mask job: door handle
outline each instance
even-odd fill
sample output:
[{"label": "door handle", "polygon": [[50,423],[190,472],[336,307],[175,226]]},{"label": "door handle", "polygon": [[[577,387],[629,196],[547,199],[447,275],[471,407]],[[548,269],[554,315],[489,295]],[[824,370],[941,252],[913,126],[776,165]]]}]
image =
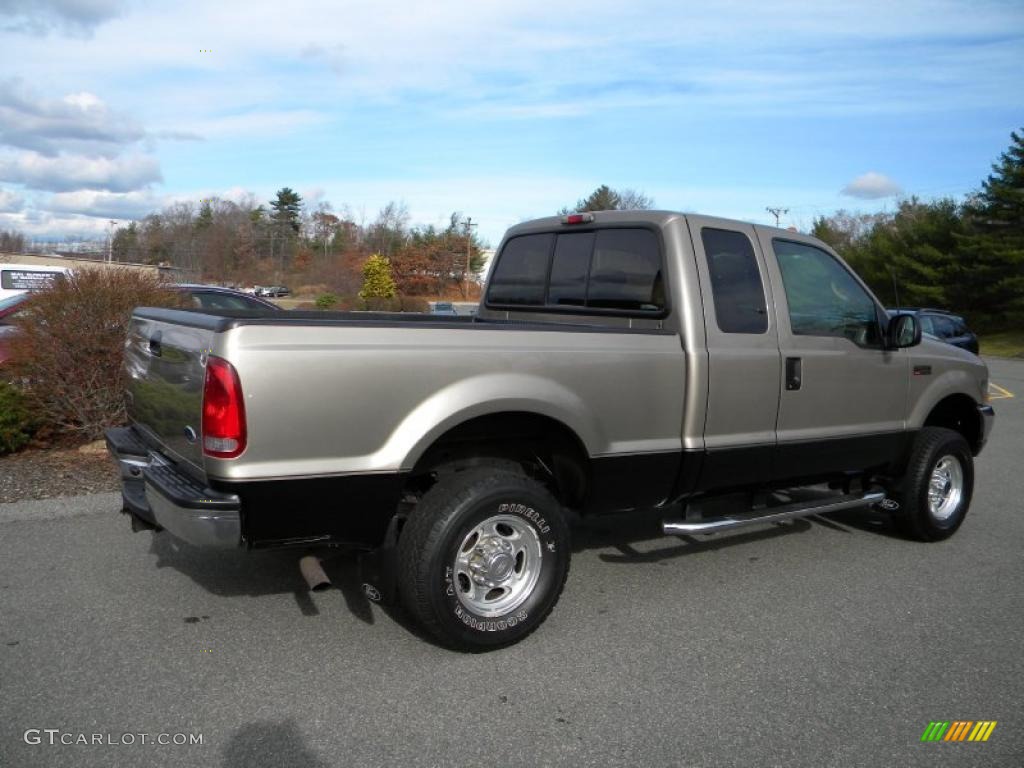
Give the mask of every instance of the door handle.
[{"label": "door handle", "polygon": [[800,390],[802,383],[802,362],[801,358],[795,357],[786,357],[785,382],[785,387],[787,391]]}]

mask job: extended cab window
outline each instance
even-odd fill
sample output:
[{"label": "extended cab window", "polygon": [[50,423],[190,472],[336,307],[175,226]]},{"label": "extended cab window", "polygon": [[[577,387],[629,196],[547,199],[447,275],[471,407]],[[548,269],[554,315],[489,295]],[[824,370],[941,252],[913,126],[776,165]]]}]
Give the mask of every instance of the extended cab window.
[{"label": "extended cab window", "polygon": [[587,308],[641,312],[659,312],[665,308],[665,285],[659,241],[655,232],[638,228],[614,228],[593,231],[521,236],[509,240],[502,249],[488,288],[487,302],[496,305],[541,306],[565,308]]},{"label": "extended cab window", "polygon": [[503,249],[490,282],[488,298],[491,302],[507,305],[543,305],[545,298],[545,289],[553,234],[540,234],[517,237],[508,241]]},{"label": "extended cab window", "polygon": [[612,309],[653,311],[663,309],[665,305],[663,275],[657,238],[653,232],[641,229],[605,229],[597,232],[588,285],[587,306]]},{"label": "extended cab window", "polygon": [[720,330],[726,333],[762,334],[767,332],[768,320],[763,283],[750,239],[740,232],[703,227],[701,236],[710,274],[716,320]]},{"label": "extended cab window", "polygon": [[774,239],[773,246],[782,275],[788,303],[791,330],[796,335],[834,336],[847,338],[860,346],[878,346],[881,340],[875,302],[846,268],[828,253],[816,247],[796,242]]}]

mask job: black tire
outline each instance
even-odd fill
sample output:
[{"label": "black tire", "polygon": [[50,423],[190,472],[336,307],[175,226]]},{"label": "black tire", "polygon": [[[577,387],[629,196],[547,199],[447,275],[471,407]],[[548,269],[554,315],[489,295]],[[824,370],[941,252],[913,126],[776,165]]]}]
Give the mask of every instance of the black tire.
[{"label": "black tire", "polygon": [[[494,466],[469,468],[444,476],[424,494],[406,522],[398,542],[398,584],[403,603],[415,619],[444,645],[460,650],[479,651],[505,647],[523,639],[542,623],[558,600],[568,574],[570,555],[570,534],[560,505],[547,489],[520,470]],[[531,572],[537,574],[531,588],[518,587],[521,601],[506,611],[492,616],[472,609],[471,604],[477,588],[455,562],[458,554],[480,550],[464,547],[483,523],[503,519],[510,520],[522,534],[523,554],[510,555],[514,572],[529,545]],[[509,584],[520,578],[513,572],[508,574]],[[496,535],[491,537],[498,545],[504,545]],[[475,539],[478,546],[484,543],[482,538]]]},{"label": "black tire", "polygon": [[[974,480],[973,457],[969,444],[961,434],[953,430],[936,427],[926,427],[921,430],[915,438],[905,474],[900,482],[898,492],[892,495],[901,507],[894,514],[895,523],[905,535],[918,540],[928,542],[943,540],[953,535],[963,522],[971,501]],[[933,472],[941,461],[952,457],[959,465],[962,476],[959,502],[939,515],[932,512],[929,502],[929,488]]]}]

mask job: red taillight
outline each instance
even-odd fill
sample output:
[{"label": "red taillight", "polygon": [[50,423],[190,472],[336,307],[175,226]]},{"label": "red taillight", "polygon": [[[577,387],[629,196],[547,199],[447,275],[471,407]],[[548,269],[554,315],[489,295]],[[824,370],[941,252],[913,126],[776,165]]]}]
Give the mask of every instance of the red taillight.
[{"label": "red taillight", "polygon": [[228,361],[210,355],[207,361],[203,395],[202,440],[204,453],[208,456],[218,458],[235,458],[245,450],[246,444],[245,412],[242,391],[237,372]]},{"label": "red taillight", "polygon": [[575,214],[569,214],[563,218],[563,223],[567,225],[575,225],[588,223],[592,223],[594,220],[593,214],[589,213],[577,213]]}]

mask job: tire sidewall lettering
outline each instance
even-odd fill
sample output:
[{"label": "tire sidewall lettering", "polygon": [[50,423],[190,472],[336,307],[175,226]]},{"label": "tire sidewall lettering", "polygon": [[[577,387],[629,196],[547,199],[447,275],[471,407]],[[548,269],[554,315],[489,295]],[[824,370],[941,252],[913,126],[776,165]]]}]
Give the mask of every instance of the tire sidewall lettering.
[{"label": "tire sidewall lettering", "polygon": [[[453,567],[447,564],[442,569],[442,592],[452,617],[468,630],[484,634],[515,631],[524,628],[527,620],[531,616],[539,596],[542,602],[547,599],[543,594],[544,584],[553,575],[542,571],[541,579],[525,602],[509,614],[493,618],[480,616],[467,609],[459,600]],[[484,517],[499,514],[515,515],[524,519],[536,530],[541,541],[544,558],[553,557],[559,548],[549,522],[532,504],[517,502],[500,502],[479,510],[474,518],[485,512]],[[546,562],[542,569],[551,567]]]}]

